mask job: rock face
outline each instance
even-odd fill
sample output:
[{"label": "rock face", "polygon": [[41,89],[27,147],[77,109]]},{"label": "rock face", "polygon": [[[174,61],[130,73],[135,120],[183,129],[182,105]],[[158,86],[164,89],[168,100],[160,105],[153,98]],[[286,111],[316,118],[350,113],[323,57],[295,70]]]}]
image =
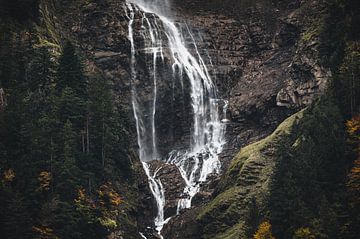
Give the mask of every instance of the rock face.
[{"label": "rock face", "polygon": [[[187,211],[171,220],[166,226],[163,233],[168,238],[223,238],[227,239],[240,238],[252,238],[260,222],[270,220],[274,227],[280,227],[280,238],[291,238],[294,231],[288,228],[290,224],[284,224],[285,213],[294,208],[287,208],[284,204],[287,200],[291,204],[298,199],[288,198],[283,193],[284,190],[294,190],[289,184],[292,179],[291,173],[284,175],[280,172],[294,172],[292,167],[299,165],[295,169],[301,171],[305,164],[310,164],[312,168],[300,173],[305,177],[300,180],[310,180],[311,171],[318,171],[322,168],[331,165],[332,155],[337,159],[341,158],[339,149],[343,146],[341,140],[343,132],[340,125],[339,113],[331,102],[322,101],[293,115],[280,124],[272,134],[264,139],[244,147],[233,159],[228,169],[224,174],[212,201]],[[314,201],[324,196],[319,188],[314,197],[306,202],[303,208],[314,207]],[[301,182],[303,186],[297,187],[295,191],[300,189],[300,198],[304,192],[309,189],[309,184]],[[320,146],[316,143],[320,140],[325,140],[332,143]],[[328,154],[324,158],[317,161],[320,154],[324,154]],[[297,212],[293,212],[294,220],[298,220]],[[326,160],[319,166],[318,161]],[[281,187],[279,182],[286,182]]]},{"label": "rock face", "polygon": [[[310,1],[282,1],[278,4],[270,4],[266,1],[259,1],[254,4],[246,4],[242,1],[230,0],[226,1],[180,0],[174,2],[173,6],[176,11],[179,22],[187,22],[200,50],[200,54],[204,56],[219,92],[219,97],[228,101],[227,145],[220,157],[225,171],[236,153],[243,146],[261,139],[268,135],[286,118],[293,113],[307,106],[324,91],[330,73],[318,63],[316,35],[313,30],[309,30],[315,20],[311,17],[322,12],[324,6],[321,0]],[[106,0],[77,3],[67,3],[58,7],[58,19],[66,37],[73,39],[86,57],[87,67],[95,69],[113,81],[113,89],[117,97],[117,103],[133,122],[131,95],[130,43],[128,39],[128,18],[123,0]],[[164,156],[172,148],[181,148],[188,140],[189,135],[188,128],[191,111],[188,98],[184,99],[181,91],[171,92],[168,81],[171,71],[165,70],[161,73],[164,80],[159,83],[159,110],[156,117],[159,142],[163,150],[159,155]],[[200,238],[195,229],[205,224],[211,225],[211,218],[205,216],[198,222],[196,218],[200,212],[199,206],[212,199],[222,189],[223,181],[215,174],[194,199],[195,208],[173,218],[164,231],[165,238]],[[262,194],[261,188],[266,187],[274,166],[270,158],[266,161],[250,160],[241,168],[239,185],[244,187],[236,193],[235,200],[242,201]],[[165,209],[165,216],[175,215],[177,201],[181,198],[184,184],[176,167],[155,161],[150,164],[152,171],[162,167],[158,174],[165,186],[167,202]],[[142,180],[140,184],[144,193],[144,219],[139,218],[140,230],[144,231],[146,226],[153,226],[153,220],[156,212],[146,182]],[[150,95],[152,86],[149,72],[139,72],[142,80],[135,83],[145,104],[152,100],[146,96]],[[134,41],[143,61],[148,61],[149,57],[145,52],[142,38],[139,34]],[[135,15],[134,27],[138,30],[141,26],[141,15]],[[137,148],[135,126],[132,127],[133,147]],[[165,55],[164,65],[167,69],[171,69]],[[190,230],[182,230],[186,225]],[[174,94],[177,100],[171,100]],[[266,154],[271,155],[269,148]]]},{"label": "rock face", "polygon": [[151,161],[150,164],[150,168],[152,172],[158,171],[157,176],[161,181],[165,190],[166,204],[164,210],[164,217],[167,218],[172,216],[176,214],[178,201],[182,197],[183,191],[184,186],[185,188],[185,183],[182,178],[178,168],[174,165],[166,164],[160,161]]},{"label": "rock face", "polygon": [[[191,24],[203,32],[202,47],[207,48],[209,53],[213,60],[213,68],[216,73],[216,81],[220,94],[229,101],[229,109],[228,113],[230,120],[227,130],[227,147],[222,155],[225,169],[237,150],[247,144],[257,141],[267,135],[289,115],[309,105],[324,92],[328,80],[331,75],[328,70],[320,66],[317,50],[318,43],[316,37],[307,37],[312,34],[316,35],[316,30],[312,29],[314,19],[308,16],[315,16],[322,13],[324,6],[322,1],[303,2],[299,1],[290,1],[284,6],[268,6],[265,13],[263,6],[249,6],[235,14],[230,11],[226,15],[223,10],[201,9],[195,14],[185,9],[185,13]],[[219,212],[215,211],[210,217],[199,208],[187,211],[170,221],[163,231],[166,238],[213,238],[217,231],[224,230],[215,226],[224,221],[231,224],[236,218],[244,220],[235,229],[245,233],[245,219],[248,215],[253,199],[256,198],[258,204],[264,205],[270,178],[275,169],[273,150],[271,147],[260,153],[267,155],[267,159],[250,157],[242,166],[239,172],[239,188],[235,191],[224,191],[221,185],[232,184],[222,180],[213,196],[222,191],[223,200],[230,199],[224,205],[219,205]],[[234,210],[232,200],[236,201],[236,209],[221,217],[215,217],[228,207]],[[220,238],[238,238],[238,236],[221,234]],[[205,207],[215,204],[220,200],[216,198]],[[232,7],[236,6],[235,1],[226,1]],[[271,19],[267,19],[267,15],[276,16]],[[182,2],[178,7],[182,10]]]},{"label": "rock face", "polygon": [[[262,1],[254,5],[241,5],[241,1],[213,1],[207,4],[203,1],[195,1],[192,5],[197,5],[199,10],[195,13],[184,10],[187,18],[196,29],[200,29],[204,39],[198,39],[201,45],[199,48],[207,49],[213,61],[213,70],[216,74],[216,82],[221,96],[229,101],[229,114],[231,121],[228,132],[229,140],[232,146],[238,148],[249,142],[248,137],[256,139],[270,133],[288,115],[308,105],[324,91],[330,73],[318,64],[317,43],[313,40],[304,41],[304,35],[308,27],[312,25],[311,18],[303,22],[304,17],[321,12],[324,8],[319,0],[308,4],[297,1],[284,1],[288,5],[261,5]],[[185,1],[185,3],[178,3],[180,9],[191,4]],[[231,8],[237,9],[243,7],[238,13],[233,13]],[[249,128],[253,132],[249,135]],[[312,11],[306,12],[309,8]],[[223,10],[223,6],[227,11]]]}]

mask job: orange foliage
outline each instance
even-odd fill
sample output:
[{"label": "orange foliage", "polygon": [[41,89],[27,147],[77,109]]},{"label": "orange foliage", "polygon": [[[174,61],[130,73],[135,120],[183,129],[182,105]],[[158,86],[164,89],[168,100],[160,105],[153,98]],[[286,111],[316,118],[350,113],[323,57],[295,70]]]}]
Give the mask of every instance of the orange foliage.
[{"label": "orange foliage", "polygon": [[259,226],[257,231],[254,235],[254,239],[274,239],[276,238],[272,235],[271,228],[271,224],[268,222],[266,221],[262,223]]},{"label": "orange foliage", "polygon": [[350,137],[358,141],[357,143],[360,143],[360,115],[356,115],[358,116],[355,116],[351,119],[346,122],[346,125],[347,131]]},{"label": "orange foliage", "polygon": [[52,179],[51,173],[46,171],[44,171],[40,173],[38,177],[38,180],[40,184],[40,189],[44,190],[46,191],[50,189],[51,177]]},{"label": "orange foliage", "polygon": [[356,146],[356,150],[358,154],[358,158],[354,161],[353,166],[348,175],[347,187],[351,197],[351,201],[356,204],[360,203],[360,115],[357,115],[350,120],[346,122],[346,125],[347,131],[351,140]]},{"label": "orange foliage", "polygon": [[113,206],[119,206],[122,202],[122,200],[120,196],[114,189],[111,183],[107,183],[105,184],[100,186],[99,190],[97,191],[100,199],[100,204],[102,205],[106,205],[109,203]]},{"label": "orange foliage", "polygon": [[355,203],[360,203],[360,154],[358,158],[358,159],[354,161],[354,163],[353,167],[348,175],[347,187],[349,192],[351,196],[351,200]]},{"label": "orange foliage", "polygon": [[5,171],[4,174],[4,181],[7,182],[12,182],[15,177],[15,173],[13,169],[9,169]]},{"label": "orange foliage", "polygon": [[78,190],[78,195],[76,199],[75,198],[75,202],[79,205],[83,205],[88,206],[92,208],[95,208],[96,207],[94,203],[86,194],[85,189],[81,189],[83,188],[79,189]]},{"label": "orange foliage", "polygon": [[74,200],[76,201],[80,201],[78,202],[82,201],[86,201],[87,199],[85,191],[85,189],[78,189],[78,198]]},{"label": "orange foliage", "polygon": [[33,231],[38,234],[38,239],[60,239],[54,233],[52,229],[45,226],[41,226],[37,227],[33,226],[35,227],[32,227]]}]

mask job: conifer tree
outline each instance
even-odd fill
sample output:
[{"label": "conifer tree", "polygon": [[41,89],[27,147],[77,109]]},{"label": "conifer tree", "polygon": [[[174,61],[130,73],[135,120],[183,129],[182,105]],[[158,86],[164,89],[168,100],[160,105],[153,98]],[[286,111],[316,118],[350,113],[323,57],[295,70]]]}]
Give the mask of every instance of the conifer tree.
[{"label": "conifer tree", "polygon": [[59,59],[59,65],[57,73],[57,78],[56,89],[58,93],[62,92],[66,87],[73,89],[78,96],[83,99],[86,99],[86,95],[87,86],[86,79],[83,73],[83,68],[79,58],[77,55],[74,47],[70,41],[67,41],[62,51],[61,55]]},{"label": "conifer tree", "polygon": [[28,88],[32,91],[41,90],[45,90],[45,88],[50,86],[53,76],[54,64],[52,63],[48,49],[45,47],[39,47],[34,50],[32,59],[31,60],[28,67],[27,78],[28,84]]},{"label": "conifer tree", "polygon": [[72,202],[76,195],[77,191],[77,187],[80,185],[81,173],[79,169],[76,164],[76,156],[78,153],[75,142],[76,135],[73,130],[71,122],[68,120],[64,126],[62,134],[63,136],[63,152],[62,156],[57,164],[58,164],[57,170],[58,174],[57,191],[60,195],[62,200]]}]

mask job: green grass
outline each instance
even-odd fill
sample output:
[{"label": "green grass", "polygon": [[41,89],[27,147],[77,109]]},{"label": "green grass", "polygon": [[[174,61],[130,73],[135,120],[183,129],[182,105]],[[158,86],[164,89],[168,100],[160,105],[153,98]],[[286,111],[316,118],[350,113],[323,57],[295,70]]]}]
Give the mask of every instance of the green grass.
[{"label": "green grass", "polygon": [[[282,122],[273,133],[264,139],[244,147],[234,158],[223,178],[218,189],[223,192],[218,194],[211,202],[203,206],[198,215],[197,220],[201,227],[203,238],[208,239],[219,239],[246,238],[248,227],[246,222],[249,215],[250,205],[251,200],[255,198],[259,212],[261,211],[261,218],[265,218],[269,217],[270,213],[267,203],[271,195],[271,186],[276,179],[272,176],[278,165],[284,157],[291,157],[291,161],[302,163],[306,165],[316,160],[332,160],[331,157],[337,158],[336,152],[341,150],[341,130],[338,125],[343,124],[337,108],[331,100],[325,98],[317,101],[312,105],[305,109],[291,116]],[[242,170],[245,169],[244,165],[251,165],[254,162],[267,165],[264,167],[260,166],[259,180],[260,184],[246,186],[242,186],[244,181]],[[245,170],[250,170],[247,166]],[[336,141],[337,137],[339,142]]]},{"label": "green grass", "polygon": [[288,118],[282,123],[278,127],[271,135],[262,140],[244,147],[234,158],[228,170],[225,175],[222,188],[223,192],[220,194],[213,200],[202,208],[197,218],[200,224],[204,225],[203,232],[203,238],[220,239],[244,238],[245,224],[244,214],[246,214],[246,209],[243,200],[249,200],[246,196],[243,187],[238,185],[240,174],[245,162],[253,160],[261,161],[267,157],[263,152],[266,149],[275,147],[282,140],[291,135],[294,125],[297,125],[304,114],[304,110],[299,112]]},{"label": "green grass", "polygon": [[303,110],[291,116],[281,123],[273,133],[269,136],[262,140],[255,143],[249,145],[240,150],[240,151],[234,158],[226,174],[225,188],[232,185],[236,184],[238,181],[238,177],[241,171],[243,165],[245,161],[250,160],[254,158],[261,158],[266,157],[262,153],[263,150],[271,146],[275,146],[280,140],[286,136],[291,134],[293,126],[303,117],[304,110]]}]

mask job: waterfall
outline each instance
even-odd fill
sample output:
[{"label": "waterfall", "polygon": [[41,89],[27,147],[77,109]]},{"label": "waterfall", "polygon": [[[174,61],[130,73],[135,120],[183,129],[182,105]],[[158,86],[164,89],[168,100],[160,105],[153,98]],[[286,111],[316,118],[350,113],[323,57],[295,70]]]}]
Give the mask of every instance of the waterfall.
[{"label": "waterfall", "polygon": [[[133,24],[135,15],[135,11],[139,10],[136,6],[129,3],[127,3],[126,13],[129,20],[128,30],[129,32],[128,37],[131,44],[131,64],[132,102],[134,117],[136,121],[136,128],[138,137],[139,155],[141,161],[149,182],[149,187],[156,201],[158,212],[154,222],[159,235],[166,220],[164,220],[165,192],[160,179],[155,178],[159,168],[152,176],[150,171],[148,161],[157,158],[156,137],[155,123],[156,105],[156,95],[157,91],[156,82],[156,63],[158,54],[159,52],[163,61],[164,57],[162,53],[161,40],[158,33],[158,26],[156,23],[156,30],[154,30],[149,20],[143,12],[142,28],[145,28],[145,21],[148,27],[151,40],[151,44],[150,49],[152,50],[153,58],[153,79],[154,83],[153,92],[153,102],[150,121],[151,135],[151,139],[150,150],[149,148],[148,141],[146,136],[148,132],[147,131],[139,102],[137,88],[133,85],[137,78],[136,69],[136,56],[133,32]],[[146,237],[142,234],[139,234],[143,237]]]},{"label": "waterfall", "polygon": [[[148,179],[150,189],[156,201],[158,212],[154,222],[159,235],[164,225],[170,218],[164,219],[164,207],[166,202],[164,188],[161,181],[156,175],[162,168],[155,169],[155,173],[151,173],[149,162],[153,160],[161,160],[168,164],[176,165],[186,185],[183,191],[184,197],[178,201],[177,213],[186,208],[190,208],[192,199],[200,191],[200,184],[206,181],[210,174],[220,172],[221,166],[218,155],[222,150],[224,142],[225,125],[220,118],[219,105],[226,103],[222,110],[226,110],[227,102],[217,98],[216,89],[210,76],[207,66],[200,53],[193,34],[187,25],[176,23],[169,17],[169,5],[167,1],[156,0],[148,3],[144,0],[127,0],[126,5],[126,13],[129,20],[128,38],[131,44],[131,67],[132,103],[138,138],[139,156]],[[175,87],[175,81],[179,79],[184,95],[184,80],[188,81],[191,102],[192,116],[192,124],[190,128],[191,136],[188,148],[180,150],[176,149],[169,152],[167,156],[160,158],[158,151],[156,125],[156,120],[158,96],[158,84],[160,79],[158,75],[159,61],[163,64],[166,57],[170,59],[173,81],[172,87]],[[139,92],[137,85],[142,80],[137,71],[137,57],[140,49],[136,49],[136,43],[134,39],[134,20],[141,20],[141,26],[138,33],[143,40],[145,54],[152,54],[152,61],[148,69],[151,73],[152,83],[151,100],[145,104],[140,97],[143,92]],[[225,118],[226,113],[221,112]],[[193,48],[189,49],[190,44]]]}]

